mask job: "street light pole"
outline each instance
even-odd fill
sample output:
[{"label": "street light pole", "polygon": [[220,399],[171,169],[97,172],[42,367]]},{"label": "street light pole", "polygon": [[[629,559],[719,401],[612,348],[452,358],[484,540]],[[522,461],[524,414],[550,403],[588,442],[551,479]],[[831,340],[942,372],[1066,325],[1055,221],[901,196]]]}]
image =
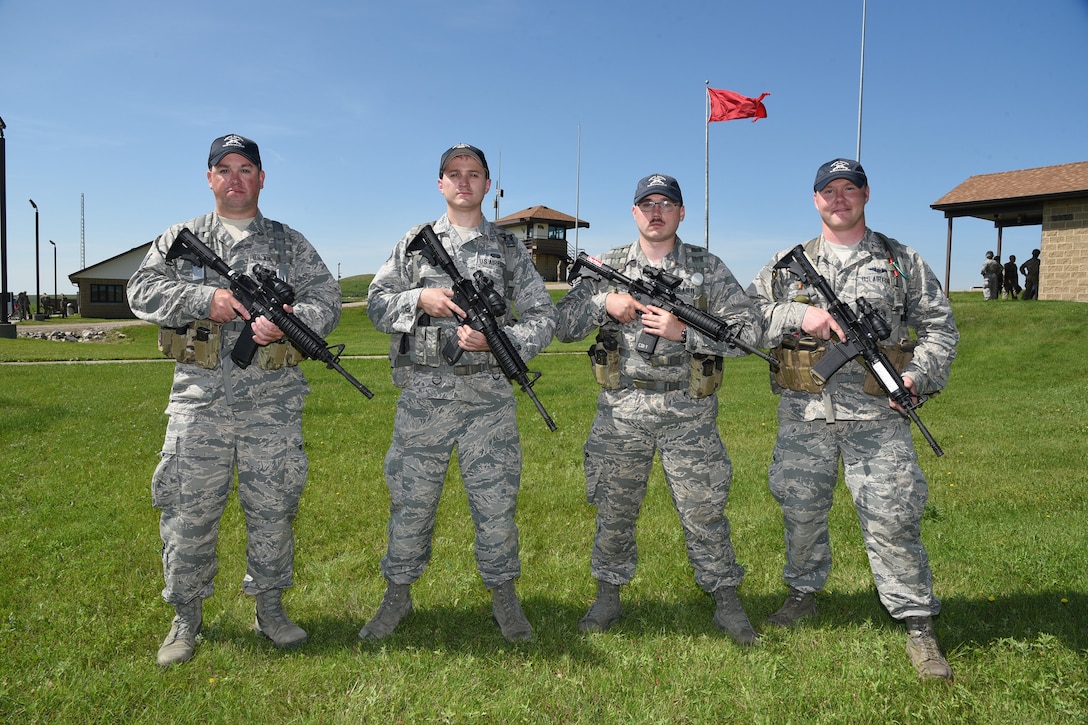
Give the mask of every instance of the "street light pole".
[{"label": "street light pole", "polygon": [[35,214],[35,253],[36,275],[36,314],[41,315],[40,288],[40,267],[39,244],[39,213],[38,208],[34,201],[30,198],[29,203],[33,207]]},{"label": "street light pole", "polygon": [[8,326],[10,322],[8,311],[8,300],[9,296],[7,272],[7,220],[6,197],[6,142],[3,131],[7,126],[0,117],[0,278],[2,278],[2,312],[0,312],[0,328],[3,332],[0,336],[7,337],[9,332],[11,337],[15,337],[14,329],[8,331]]},{"label": "street light pole", "polygon": [[59,303],[57,284],[57,248],[55,243],[52,239],[48,241],[53,248],[54,264],[54,292],[53,303],[54,309]]}]

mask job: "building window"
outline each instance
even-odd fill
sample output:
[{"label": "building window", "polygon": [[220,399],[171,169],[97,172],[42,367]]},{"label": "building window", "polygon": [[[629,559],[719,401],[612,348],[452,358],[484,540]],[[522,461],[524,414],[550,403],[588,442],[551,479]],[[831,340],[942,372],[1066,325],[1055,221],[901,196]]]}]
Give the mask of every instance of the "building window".
[{"label": "building window", "polygon": [[124,285],[114,284],[90,284],[90,303],[126,303],[125,289]]},{"label": "building window", "polygon": [[566,228],[559,226],[549,225],[548,232],[548,239],[566,240]]}]

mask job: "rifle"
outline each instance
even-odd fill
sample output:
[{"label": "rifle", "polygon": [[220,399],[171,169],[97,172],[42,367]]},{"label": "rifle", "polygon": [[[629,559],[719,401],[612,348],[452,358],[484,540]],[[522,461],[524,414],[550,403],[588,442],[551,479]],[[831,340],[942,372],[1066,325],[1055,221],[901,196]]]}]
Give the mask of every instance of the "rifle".
[{"label": "rifle", "polygon": [[943,452],[915,411],[925,402],[923,396],[915,403],[900,374],[877,343],[890,337],[891,331],[887,323],[863,296],[856,299],[855,304],[860,315],[839,299],[825,278],[816,271],[801,245],[797,245],[775,264],[775,269],[788,269],[806,284],[814,286],[828,302],[828,311],[843,330],[847,339],[838,344],[828,346],[827,351],[812,369],[812,378],[822,385],[833,374],[849,361],[859,356],[864,365],[894,402],[900,406],[917,426],[937,456],[943,456]]},{"label": "rifle", "polygon": [[[681,300],[675,291],[683,280],[679,277],[650,266],[644,266],[642,272],[650,281],[643,279],[636,280],[628,277],[597,259],[581,252],[571,270],[569,279],[574,279],[581,268],[585,267],[595,274],[626,288],[635,298],[667,311],[708,337],[762,358],[768,362],[774,371],[779,368],[779,362],[768,354],[743,342],[727,321],[699,309]],[[656,335],[643,331],[636,343],[636,350],[646,356],[652,355],[660,338]]]},{"label": "rifle", "polygon": [[257,347],[253,338],[252,319],[264,315],[283,332],[285,337],[303,352],[306,356],[324,363],[342,375],[368,399],[373,397],[373,393],[338,364],[345,345],[337,345],[335,354],[326,341],[293,314],[285,311],[283,305],[291,305],[296,300],[291,286],[260,265],[254,265],[253,272],[254,278],[231,269],[227,264],[187,228],[182,228],[165,257],[168,262],[177,258],[185,259],[197,266],[210,268],[230,281],[230,291],[246,307],[252,318],[247,321],[230,356],[237,366],[244,369],[251,363]]},{"label": "rifle", "polygon": [[[441,268],[452,280],[454,294],[453,302],[466,312],[466,317],[455,316],[459,324],[468,324],[474,329],[483,333],[490,349],[505,376],[510,380],[515,381],[534,403],[550,431],[554,431],[558,428],[531,388],[542,373],[530,371],[505,332],[499,325],[496,318],[506,313],[506,302],[494,288],[493,282],[481,270],[474,273],[475,284],[462,275],[431,226],[427,224],[422,227],[407,247],[407,251],[419,250],[428,262]],[[443,350],[443,355],[449,364],[454,365],[463,351],[452,338]]]}]

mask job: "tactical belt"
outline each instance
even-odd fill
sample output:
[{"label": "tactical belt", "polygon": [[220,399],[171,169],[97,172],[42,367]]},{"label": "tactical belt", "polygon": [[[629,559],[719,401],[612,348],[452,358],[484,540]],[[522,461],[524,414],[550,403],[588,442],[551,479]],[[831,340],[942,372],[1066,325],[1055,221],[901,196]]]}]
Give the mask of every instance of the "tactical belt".
[{"label": "tactical belt", "polygon": [[496,368],[492,365],[485,363],[479,364],[455,366],[452,368],[455,375],[461,376],[474,374],[482,372],[488,372]]},{"label": "tactical belt", "polygon": [[665,392],[686,389],[690,386],[688,381],[675,381],[671,382],[659,381],[635,380],[631,380],[631,385],[637,389],[659,392]]},{"label": "tactical belt", "polygon": [[458,376],[464,376],[484,372],[491,372],[500,368],[487,363],[478,364],[453,366],[437,366],[437,367],[415,364],[413,364],[413,368],[417,371],[423,373],[434,373],[451,372]]}]

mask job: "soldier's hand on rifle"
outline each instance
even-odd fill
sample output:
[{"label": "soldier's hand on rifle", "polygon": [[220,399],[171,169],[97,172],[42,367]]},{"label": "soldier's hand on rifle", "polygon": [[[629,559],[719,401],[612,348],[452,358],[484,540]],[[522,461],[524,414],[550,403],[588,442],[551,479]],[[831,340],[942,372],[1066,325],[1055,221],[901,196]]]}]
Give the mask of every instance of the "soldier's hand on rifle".
[{"label": "soldier's hand on rifle", "polygon": [[802,330],[807,333],[821,340],[830,340],[833,333],[838,341],[846,340],[846,334],[828,311],[818,307],[810,305],[806,311],[802,323]]},{"label": "soldier's hand on rifle", "polygon": [[468,325],[462,325],[457,328],[458,342],[460,348],[466,351],[473,352],[487,352],[491,349],[483,333],[474,329]]},{"label": "soldier's hand on rifle", "polygon": [[[912,404],[917,405],[919,398],[915,391],[915,383],[912,377],[908,375],[903,375],[902,378],[903,382],[903,386],[910,393]],[[899,412],[905,414],[906,412],[903,407],[890,398],[889,399],[889,406]]]},{"label": "soldier's hand on rifle", "polygon": [[213,295],[208,317],[215,322],[226,323],[240,317],[244,320],[249,320],[251,316],[243,304],[235,298],[229,289],[223,288],[217,288]]},{"label": "soldier's hand on rifle", "polygon": [[606,312],[620,323],[627,323],[635,320],[638,316],[646,311],[647,307],[634,298],[632,295],[624,293],[611,293],[606,296],[605,304]]},{"label": "soldier's hand on rifle", "polygon": [[[281,340],[285,336],[279,327],[266,317],[262,315],[253,319],[251,327],[253,332],[253,339],[256,344],[262,346]],[[293,307],[285,304],[283,308],[286,313],[293,313]]]},{"label": "soldier's hand on rifle", "polygon": [[641,316],[641,320],[645,331],[649,333],[674,342],[678,342],[686,326],[684,322],[671,313],[663,309],[650,305],[645,307]]},{"label": "soldier's hand on rifle", "polygon": [[464,310],[453,302],[455,292],[451,289],[433,288],[423,288],[421,292],[417,303],[417,307],[433,318],[447,318],[456,316],[463,319],[466,315]]}]

